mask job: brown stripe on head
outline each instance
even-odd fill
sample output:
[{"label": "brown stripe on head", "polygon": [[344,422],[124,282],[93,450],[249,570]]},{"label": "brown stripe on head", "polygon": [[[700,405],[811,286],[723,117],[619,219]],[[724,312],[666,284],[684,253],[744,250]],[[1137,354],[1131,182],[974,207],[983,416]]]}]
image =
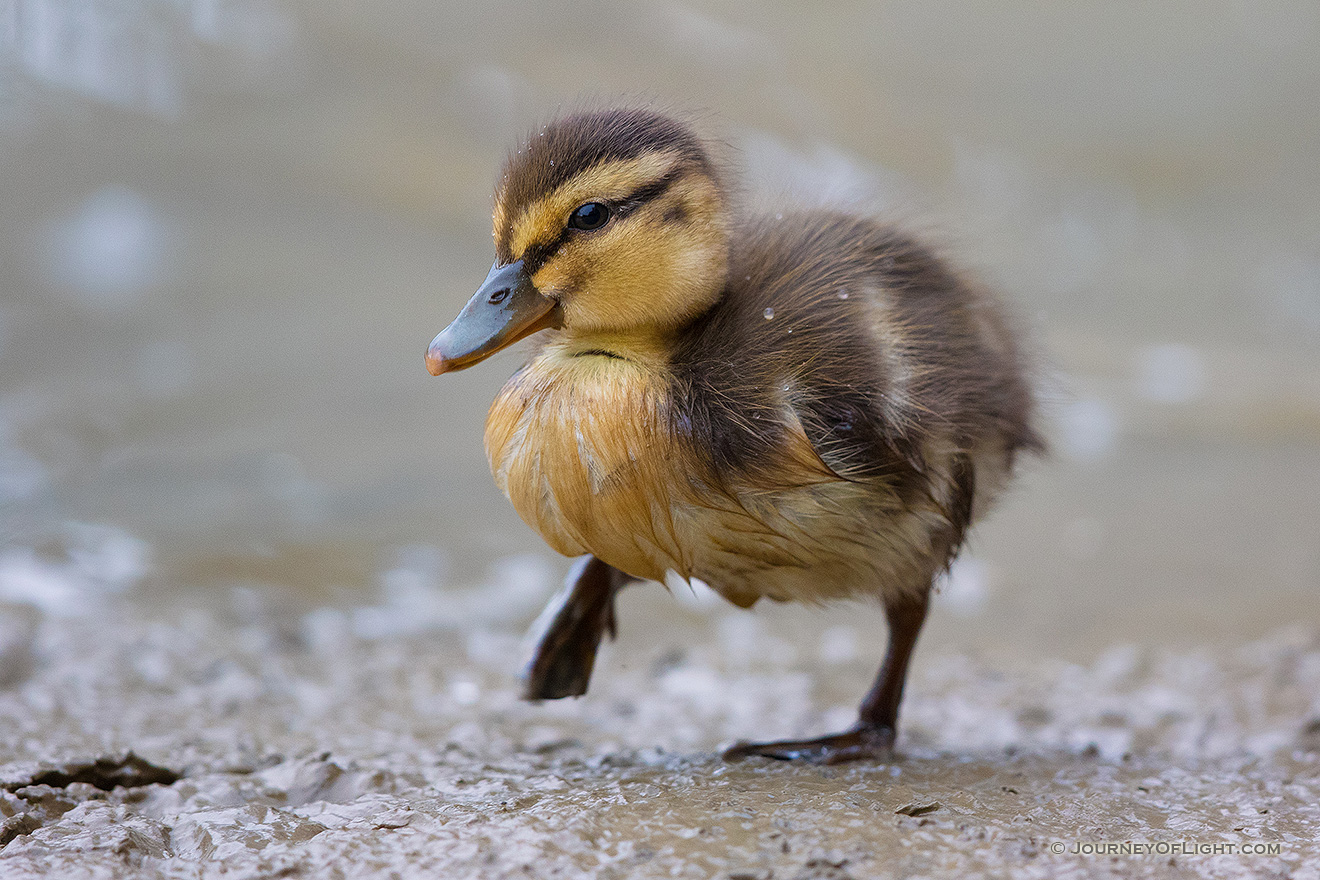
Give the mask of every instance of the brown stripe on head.
[{"label": "brown stripe on head", "polygon": [[[550,244],[549,232],[555,222],[562,223],[562,213],[572,209],[574,198],[589,198],[605,185],[625,197],[631,185],[644,186],[678,169],[699,170],[712,179],[715,171],[698,138],[684,123],[648,108],[617,108],[580,113],[557,120],[532,133],[507,162],[495,197],[494,226],[497,256],[502,264],[523,257],[523,251],[534,243]],[[546,213],[545,217],[531,217],[532,213]]]}]

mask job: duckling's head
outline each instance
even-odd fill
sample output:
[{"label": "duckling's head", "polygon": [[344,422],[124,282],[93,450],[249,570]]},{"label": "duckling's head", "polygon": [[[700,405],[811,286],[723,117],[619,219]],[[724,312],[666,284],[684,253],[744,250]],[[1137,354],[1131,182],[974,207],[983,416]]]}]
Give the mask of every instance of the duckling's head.
[{"label": "duckling's head", "polygon": [[712,161],[696,135],[684,123],[650,109],[612,109],[571,115],[535,131],[508,160],[495,196],[494,231],[497,259],[488,277],[454,322],[436,337],[427,353],[428,370],[434,375],[467,367],[537,330],[558,326],[568,335],[583,338],[661,339],[715,303],[723,287],[727,268],[727,228],[725,196]]}]

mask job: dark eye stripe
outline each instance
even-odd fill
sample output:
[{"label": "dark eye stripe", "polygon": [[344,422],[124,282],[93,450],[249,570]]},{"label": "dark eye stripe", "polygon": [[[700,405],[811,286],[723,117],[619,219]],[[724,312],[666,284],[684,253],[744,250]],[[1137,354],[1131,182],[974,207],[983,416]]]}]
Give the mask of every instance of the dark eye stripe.
[{"label": "dark eye stripe", "polygon": [[680,168],[675,168],[656,180],[642,186],[627,196],[610,204],[616,211],[616,217],[630,213],[643,205],[660,197],[676,182],[684,176],[685,172]]},{"label": "dark eye stripe", "polygon": [[525,250],[522,257],[528,275],[533,275],[563,244],[575,230],[565,227],[555,238],[547,242],[534,243]]},{"label": "dark eye stripe", "polygon": [[[613,211],[613,220],[626,216],[646,204],[660,197],[676,182],[687,174],[683,168],[674,168],[661,177],[642,186],[621,199],[600,201]],[[535,243],[527,248],[521,257],[529,275],[535,273],[564,243],[570,236],[579,231],[566,226],[556,237],[546,242]]]}]

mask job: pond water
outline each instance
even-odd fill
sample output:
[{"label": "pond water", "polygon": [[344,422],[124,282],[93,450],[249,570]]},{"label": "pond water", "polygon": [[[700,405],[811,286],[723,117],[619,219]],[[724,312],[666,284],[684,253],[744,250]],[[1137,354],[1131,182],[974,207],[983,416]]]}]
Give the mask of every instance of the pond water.
[{"label": "pond water", "polygon": [[480,442],[485,408],[520,356],[510,351],[469,372],[432,380],[421,362],[425,346],[483,278],[490,263],[489,190],[505,151],[526,128],[585,96],[643,95],[692,112],[744,171],[749,190],[783,202],[805,198],[875,205],[936,233],[1015,303],[1036,334],[1055,456],[1034,466],[974,542],[943,593],[932,641],[1086,655],[1114,642],[1242,641],[1320,611],[1320,113],[1320,8],[1311,3],[1008,4],[762,4],[754,17],[734,3],[443,4],[406,0],[361,5],[226,0],[0,0],[0,598],[79,615],[120,594],[174,607],[254,588],[306,606],[352,606],[397,614],[462,593],[462,613],[524,625],[565,568],[515,516],[488,477]]}]

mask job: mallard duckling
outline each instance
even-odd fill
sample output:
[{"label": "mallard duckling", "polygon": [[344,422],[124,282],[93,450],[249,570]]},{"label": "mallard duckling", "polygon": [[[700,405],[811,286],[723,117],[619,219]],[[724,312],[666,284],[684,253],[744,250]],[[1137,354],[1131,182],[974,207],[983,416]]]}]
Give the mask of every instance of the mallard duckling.
[{"label": "mallard duckling", "polygon": [[494,478],[522,518],[558,552],[584,558],[572,569],[561,604],[529,668],[525,696],[537,700],[585,693],[599,641],[614,628],[613,596],[631,579],[698,578],[734,604],[747,608],[762,598],[813,603],[856,597],[880,598],[891,630],[887,655],[852,729],[819,739],[738,745],[726,757],[762,756],[831,762],[890,755],[908,662],[924,619],[933,580],[951,563],[967,530],[1006,481],[1020,452],[1040,447],[1032,425],[1033,402],[1018,346],[997,303],[906,234],[871,218],[826,209],[763,217],[736,212],[711,154],[686,124],[650,109],[628,108],[572,114],[537,131],[508,159],[494,199],[495,265],[472,299],[431,344],[425,360],[432,375],[466,368],[536,331],[549,330],[538,352],[503,387],[489,413],[484,442]]}]

